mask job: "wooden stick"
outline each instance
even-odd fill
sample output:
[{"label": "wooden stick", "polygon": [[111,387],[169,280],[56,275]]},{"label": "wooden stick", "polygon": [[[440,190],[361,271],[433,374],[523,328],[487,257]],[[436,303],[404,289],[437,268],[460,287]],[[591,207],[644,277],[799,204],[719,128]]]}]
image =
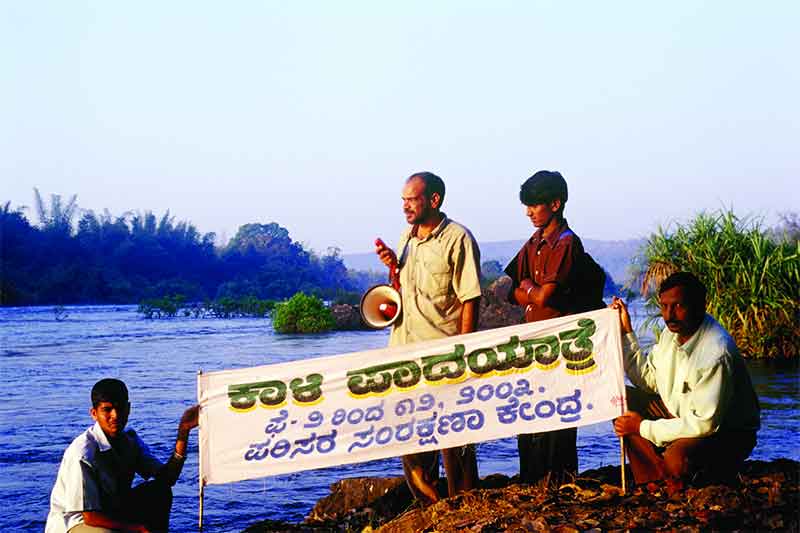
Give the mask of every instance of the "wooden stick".
[{"label": "wooden stick", "polygon": [[619,437],[620,443],[621,470],[621,489],[624,496],[626,493],[626,479],[625,470],[626,456],[625,452],[624,439],[623,437]]},{"label": "wooden stick", "polygon": [[[199,509],[198,526],[200,531],[202,532],[203,526],[203,514],[204,492],[203,459],[202,436],[202,425],[198,424],[198,457],[199,479]],[[202,369],[198,370],[197,390],[198,402],[200,402],[200,378],[203,372]]]},{"label": "wooden stick", "polygon": [[201,477],[199,487],[199,518],[198,523],[199,529],[202,533],[203,525],[203,512],[204,490],[204,483]]}]

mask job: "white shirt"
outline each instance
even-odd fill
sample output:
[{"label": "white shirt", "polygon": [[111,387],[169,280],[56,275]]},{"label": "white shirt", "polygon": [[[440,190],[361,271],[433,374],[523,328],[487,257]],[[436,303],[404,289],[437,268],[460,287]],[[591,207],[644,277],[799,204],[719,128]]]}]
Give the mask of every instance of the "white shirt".
[{"label": "white shirt", "polygon": [[99,424],[95,424],[73,440],[69,447],[65,450],[51,495],[49,512],[44,533],[65,533],[83,521],[82,512],[87,511],[108,512],[121,506],[121,499],[130,488],[136,472],[146,479],[152,477],[164,465],[154,458],[147,447],[131,428],[123,432],[120,443],[113,448]]},{"label": "white shirt", "polygon": [[635,386],[659,395],[668,409],[677,418],[641,421],[640,435],[660,447],[679,438],[693,438],[711,435],[719,430],[757,430],[760,426],[760,411],[758,400],[743,360],[734,341],[726,330],[711,315],[707,315],[694,335],[680,346],[676,334],[664,329],[648,357],[643,354],[634,333],[627,334],[622,342],[626,374]]}]

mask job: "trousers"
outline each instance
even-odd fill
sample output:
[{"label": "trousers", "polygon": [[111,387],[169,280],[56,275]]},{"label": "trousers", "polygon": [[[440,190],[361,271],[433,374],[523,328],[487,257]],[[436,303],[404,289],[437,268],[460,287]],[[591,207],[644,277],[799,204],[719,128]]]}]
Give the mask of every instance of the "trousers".
[{"label": "trousers", "polygon": [[569,476],[577,475],[578,464],[576,440],[577,432],[576,427],[543,433],[523,434],[518,435],[518,446],[520,465],[520,479],[522,483],[533,484],[548,477],[550,483],[558,485],[568,480]]},{"label": "trousers", "polygon": [[[172,488],[166,483],[159,480],[150,480],[132,488],[125,499],[124,507],[109,511],[109,515],[122,521],[145,525],[150,532],[166,532],[169,528],[169,518],[172,501]],[[115,533],[119,530],[79,524],[69,530],[69,533]]]}]

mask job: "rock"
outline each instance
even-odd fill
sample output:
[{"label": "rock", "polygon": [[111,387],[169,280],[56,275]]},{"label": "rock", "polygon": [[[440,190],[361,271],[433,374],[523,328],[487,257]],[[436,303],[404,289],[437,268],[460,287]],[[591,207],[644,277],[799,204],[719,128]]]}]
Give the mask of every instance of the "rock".
[{"label": "rock", "polygon": [[[480,307],[478,329],[483,330],[524,323],[524,309],[520,306],[511,304],[507,299],[512,283],[508,276],[502,276],[483,289]],[[335,330],[365,330],[370,328],[363,323],[358,305],[344,304],[336,304],[331,306],[331,310],[335,323]]]},{"label": "rock", "polygon": [[378,529],[378,533],[404,533],[422,531],[428,530],[434,523],[436,516],[429,513],[421,512],[418,510],[412,510],[396,518],[389,523],[382,526]]},{"label": "rock", "polygon": [[[301,524],[294,524],[286,522],[274,520],[263,520],[263,521],[253,524],[246,528],[242,533],[322,533],[324,530]],[[337,530],[328,530],[332,532]]]},{"label": "rock", "polygon": [[664,483],[654,483],[652,487],[636,486],[623,495],[618,489],[620,468],[614,466],[583,472],[573,481],[558,488],[541,485],[518,485],[504,476],[493,475],[483,479],[480,488],[442,500],[428,507],[412,504],[409,492],[402,478],[359,478],[340,481],[331,486],[332,494],[320,501],[304,524],[264,521],[247,529],[248,533],[322,531],[379,531],[385,533],[402,533],[418,531],[539,531],[543,532],[604,531],[624,529],[684,531],[735,530],[746,531],[774,529],[800,531],[800,491],[798,487],[800,464],[790,460],[748,461],[741,472],[740,483],[733,486],[721,485],[690,486],[669,496]]},{"label": "rock", "polygon": [[330,307],[335,323],[334,329],[338,330],[352,330],[369,329],[362,321],[358,305],[344,304],[336,304]]},{"label": "rock", "polygon": [[501,488],[509,485],[510,479],[508,476],[501,474],[491,474],[480,480],[480,488],[485,489]]},{"label": "rock", "polygon": [[478,330],[484,330],[524,323],[524,310],[521,306],[512,304],[507,300],[512,284],[511,278],[507,276],[502,276],[483,289],[479,315]]},{"label": "rock", "polygon": [[368,477],[366,478],[350,478],[341,480],[331,485],[331,494],[319,500],[305,520],[306,524],[335,522],[339,522],[357,511],[368,508],[366,519],[370,520],[372,515],[379,514],[396,514],[401,510],[406,508],[412,503],[412,499],[403,477],[384,478]]}]

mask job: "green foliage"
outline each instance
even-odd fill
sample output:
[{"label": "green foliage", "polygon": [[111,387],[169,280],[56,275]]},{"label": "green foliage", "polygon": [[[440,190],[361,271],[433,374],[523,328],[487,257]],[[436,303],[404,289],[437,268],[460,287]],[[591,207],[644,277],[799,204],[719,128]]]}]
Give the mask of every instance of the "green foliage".
[{"label": "green foliage", "polygon": [[276,304],[273,316],[273,327],[277,333],[317,333],[330,330],[334,327],[335,323],[331,312],[318,297],[298,292],[287,301]]},{"label": "green foliage", "polygon": [[69,235],[72,231],[72,226],[74,218],[78,211],[77,201],[77,195],[73,195],[66,203],[62,201],[61,195],[55,194],[51,195],[50,207],[46,205],[37,188],[34,188],[35,203],[37,212],[42,228],[47,231],[51,231]]},{"label": "green foliage", "polygon": [[[35,202],[41,225],[32,225],[19,208],[13,209],[8,201],[0,206],[0,255],[3,273],[0,277],[0,305],[39,305],[136,302],[169,294],[184,294],[188,301],[202,301],[209,298],[231,298],[237,301],[252,295],[258,299],[285,299],[298,291],[313,292],[329,300],[339,291],[357,291],[356,278],[349,275],[336,248],[329,248],[326,254],[319,256],[290,239],[288,230],[275,223],[243,225],[225,250],[216,250],[214,233],[201,234],[190,222],[176,221],[169,211],[158,217],[150,211],[129,211],[115,217],[106,210],[100,214],[78,207],[74,195],[66,200],[55,194],[48,201],[35,189]],[[183,309],[182,313],[227,316],[241,312],[220,300],[214,308],[199,306]],[[168,304],[164,309],[156,305],[149,310],[154,316],[171,312]],[[258,309],[245,310],[244,314],[258,314]]]},{"label": "green foliage", "polygon": [[158,318],[170,318],[176,316],[179,309],[183,307],[185,297],[182,295],[174,295],[172,296],[166,296],[159,298],[152,298],[144,300],[138,306],[137,312],[143,314],[145,318],[149,319]]},{"label": "green foliage", "polygon": [[276,302],[272,300],[261,300],[253,296],[249,296],[237,299],[226,297],[200,303],[186,304],[184,295],[175,295],[143,300],[139,305],[138,310],[146,319],[161,318],[171,318],[179,315],[184,317],[201,318],[232,318],[249,317],[264,318],[275,306]]},{"label": "green foliage", "polygon": [[[647,265],[642,281],[642,294],[650,292],[670,273],[679,270],[691,271],[704,282],[708,290],[708,311],[732,334],[743,354],[757,358],[795,357],[800,354],[800,242],[784,240],[777,242],[770,238],[769,232],[762,230],[758,220],[740,219],[729,210],[710,214],[702,213],[687,225],[678,225],[670,232],[662,228],[649,238],[640,261]],[[647,305],[655,311],[657,307],[657,300],[651,297]]]},{"label": "green foliage", "polygon": [[778,227],[773,229],[770,233],[773,240],[777,242],[796,243],[800,240],[800,215],[796,212],[788,212],[786,213],[781,213],[779,216],[781,223]]},{"label": "green foliage", "polygon": [[349,305],[359,305],[363,293],[358,291],[350,291],[338,290],[334,296],[332,303],[336,305],[346,304]]},{"label": "green foliage", "polygon": [[274,310],[277,303],[275,300],[263,300],[259,299],[254,296],[249,296],[241,299],[239,302],[239,307],[241,311],[249,316],[263,317]]},{"label": "green foliage", "polygon": [[367,290],[373,286],[379,284],[384,284],[389,283],[388,276],[388,268],[381,271],[359,271],[351,269],[347,269],[347,278],[351,286],[358,292],[363,294]]},{"label": "green foliage", "polygon": [[496,260],[489,260],[491,261],[486,261],[481,264],[480,282],[482,287],[486,287],[497,279],[505,274],[502,266],[500,262]]},{"label": "green foliage", "polygon": [[204,309],[210,315],[220,318],[249,317],[254,317],[263,318],[274,309],[276,302],[273,300],[262,300],[251,295],[237,299],[229,297],[222,297],[210,302],[206,302],[201,309]]},{"label": "green foliage", "polygon": [[244,253],[250,250],[264,254],[275,248],[284,248],[288,247],[292,244],[288,230],[273,222],[269,224],[263,224],[251,223],[240,226],[235,236],[229,243],[227,247],[228,251],[238,251]]}]

